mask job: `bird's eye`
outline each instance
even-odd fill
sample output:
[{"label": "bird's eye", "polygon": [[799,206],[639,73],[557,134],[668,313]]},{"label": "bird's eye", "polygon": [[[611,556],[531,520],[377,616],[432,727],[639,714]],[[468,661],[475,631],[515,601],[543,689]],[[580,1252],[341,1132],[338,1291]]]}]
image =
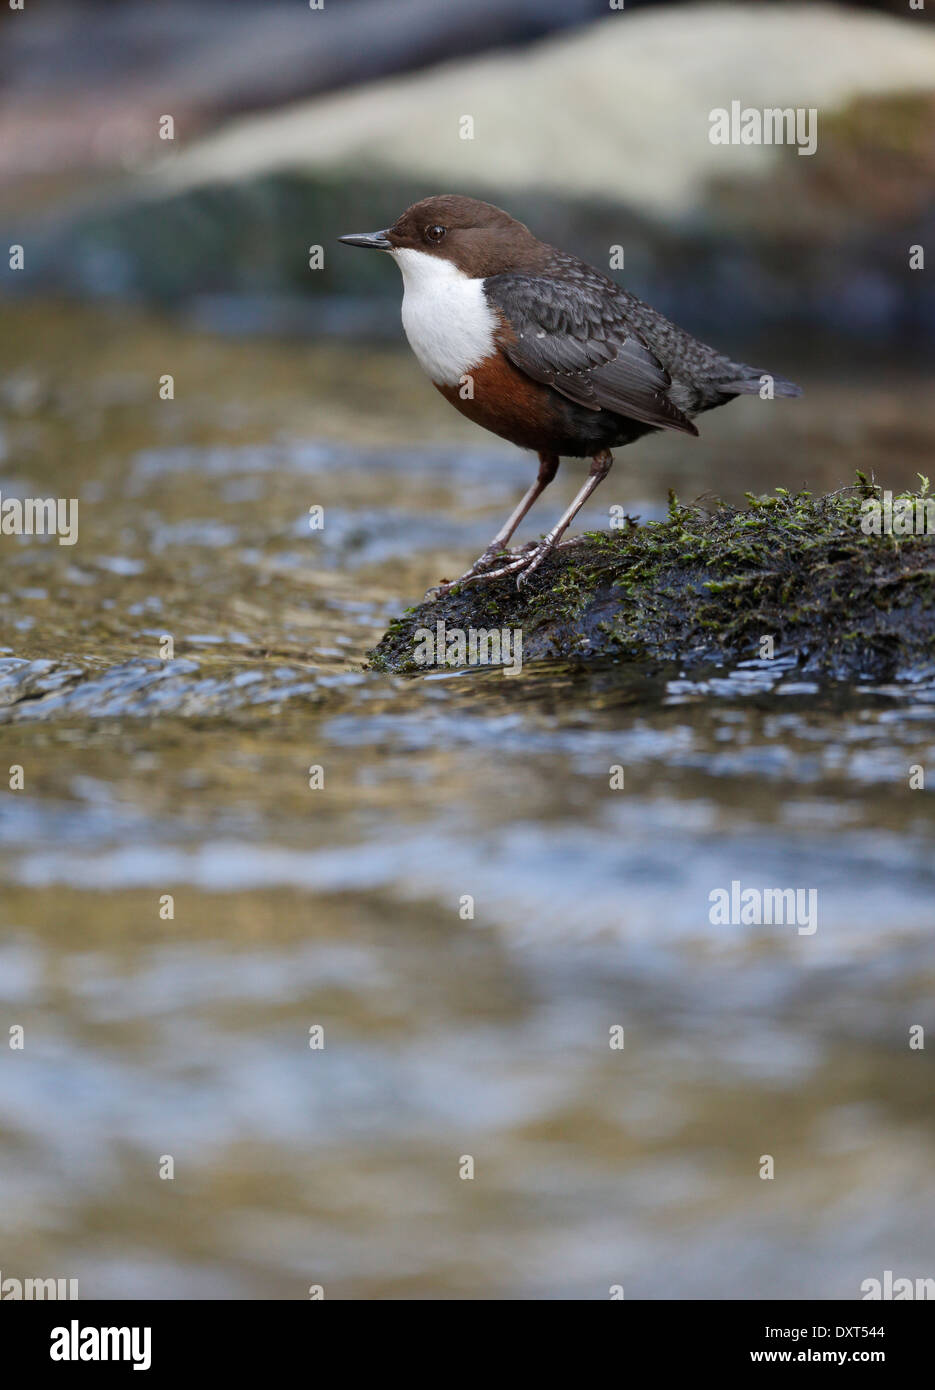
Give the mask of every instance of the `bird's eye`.
[{"label": "bird's eye", "polygon": [[447,230],[444,226],[437,224],[432,224],[425,229],[424,236],[427,241],[437,244],[445,237]]}]

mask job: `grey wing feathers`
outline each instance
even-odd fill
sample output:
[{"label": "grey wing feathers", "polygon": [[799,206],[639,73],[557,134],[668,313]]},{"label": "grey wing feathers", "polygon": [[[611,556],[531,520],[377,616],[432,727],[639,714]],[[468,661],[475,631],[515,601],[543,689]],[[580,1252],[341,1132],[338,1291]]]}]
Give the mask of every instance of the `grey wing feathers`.
[{"label": "grey wing feathers", "polygon": [[511,325],[514,334],[502,343],[502,350],[519,369],[582,406],[595,411],[604,409],[655,426],[697,435],[695,425],[666,395],[672,378],[633,324],[627,321],[624,302],[607,293],[607,282],[590,286],[585,275],[568,283],[544,276],[506,274],[485,280],[485,293]]}]

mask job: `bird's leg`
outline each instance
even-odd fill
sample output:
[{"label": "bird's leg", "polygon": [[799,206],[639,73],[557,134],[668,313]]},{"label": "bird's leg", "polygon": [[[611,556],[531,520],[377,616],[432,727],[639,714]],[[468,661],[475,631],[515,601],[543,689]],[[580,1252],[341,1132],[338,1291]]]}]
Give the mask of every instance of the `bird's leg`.
[{"label": "bird's leg", "polygon": [[484,580],[499,578],[518,571],[517,587],[522,587],[556,545],[578,512],[610,470],[614,459],[610,450],[603,450],[594,456],[588,478],[569,506],[552,529],[534,549],[530,554],[523,555],[494,570],[489,570],[475,578]]},{"label": "bird's leg", "polygon": [[610,450],[604,449],[594,456],[588,477],[576,496],[556,524],[527,559],[517,580],[517,587],[522,587],[554,547],[584,504],[607,475],[613,463],[613,456]]},{"label": "bird's leg", "polygon": [[[488,569],[505,548],[521,522],[543,491],[555,477],[559,466],[559,455],[540,453],[538,476],[482,554],[465,574],[451,583],[458,584],[473,579]],[[453,586],[445,582],[438,586],[441,591]]]}]

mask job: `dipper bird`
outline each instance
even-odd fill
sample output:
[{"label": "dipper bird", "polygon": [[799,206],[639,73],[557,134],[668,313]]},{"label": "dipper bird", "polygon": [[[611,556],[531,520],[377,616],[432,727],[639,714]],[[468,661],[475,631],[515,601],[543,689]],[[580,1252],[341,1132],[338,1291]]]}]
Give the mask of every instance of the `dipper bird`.
[{"label": "dipper bird", "polygon": [[[523,224],[495,205],[451,193],[415,202],[386,230],[340,237],[345,244],[387,251],[399,264],[404,284],[402,323],[415,356],[441,394],[466,417],[518,446],[538,452],[539,475],[479,559],[456,583],[474,583],[516,572],[521,586],[556,545],[585,501],[609,472],[613,449],[661,428],[697,436],[693,417],[743,394],[759,394],[765,377],[777,396],[800,396],[800,388],[787,380],[736,361],[695,339],[594,267],[541,241]],[[522,519],[556,474],[561,456],[592,458],[588,479],[553,528],[530,551],[502,554]]]}]

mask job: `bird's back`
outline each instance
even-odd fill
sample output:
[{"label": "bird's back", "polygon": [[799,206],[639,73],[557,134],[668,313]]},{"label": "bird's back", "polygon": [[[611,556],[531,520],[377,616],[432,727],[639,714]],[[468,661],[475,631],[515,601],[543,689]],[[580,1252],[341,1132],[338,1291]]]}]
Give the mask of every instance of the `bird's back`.
[{"label": "bird's back", "polygon": [[613,306],[612,315],[622,325],[628,325],[648,347],[672,380],[667,392],[674,405],[689,415],[696,414],[722,403],[733,395],[759,393],[764,374],[770,376],[775,395],[796,396],[802,394],[799,387],[782,377],[734,360],[681,328],[661,313],[594,267],[574,256],[553,248],[551,260],[545,270],[546,275],[580,287],[582,299],[595,295],[606,298]]}]

